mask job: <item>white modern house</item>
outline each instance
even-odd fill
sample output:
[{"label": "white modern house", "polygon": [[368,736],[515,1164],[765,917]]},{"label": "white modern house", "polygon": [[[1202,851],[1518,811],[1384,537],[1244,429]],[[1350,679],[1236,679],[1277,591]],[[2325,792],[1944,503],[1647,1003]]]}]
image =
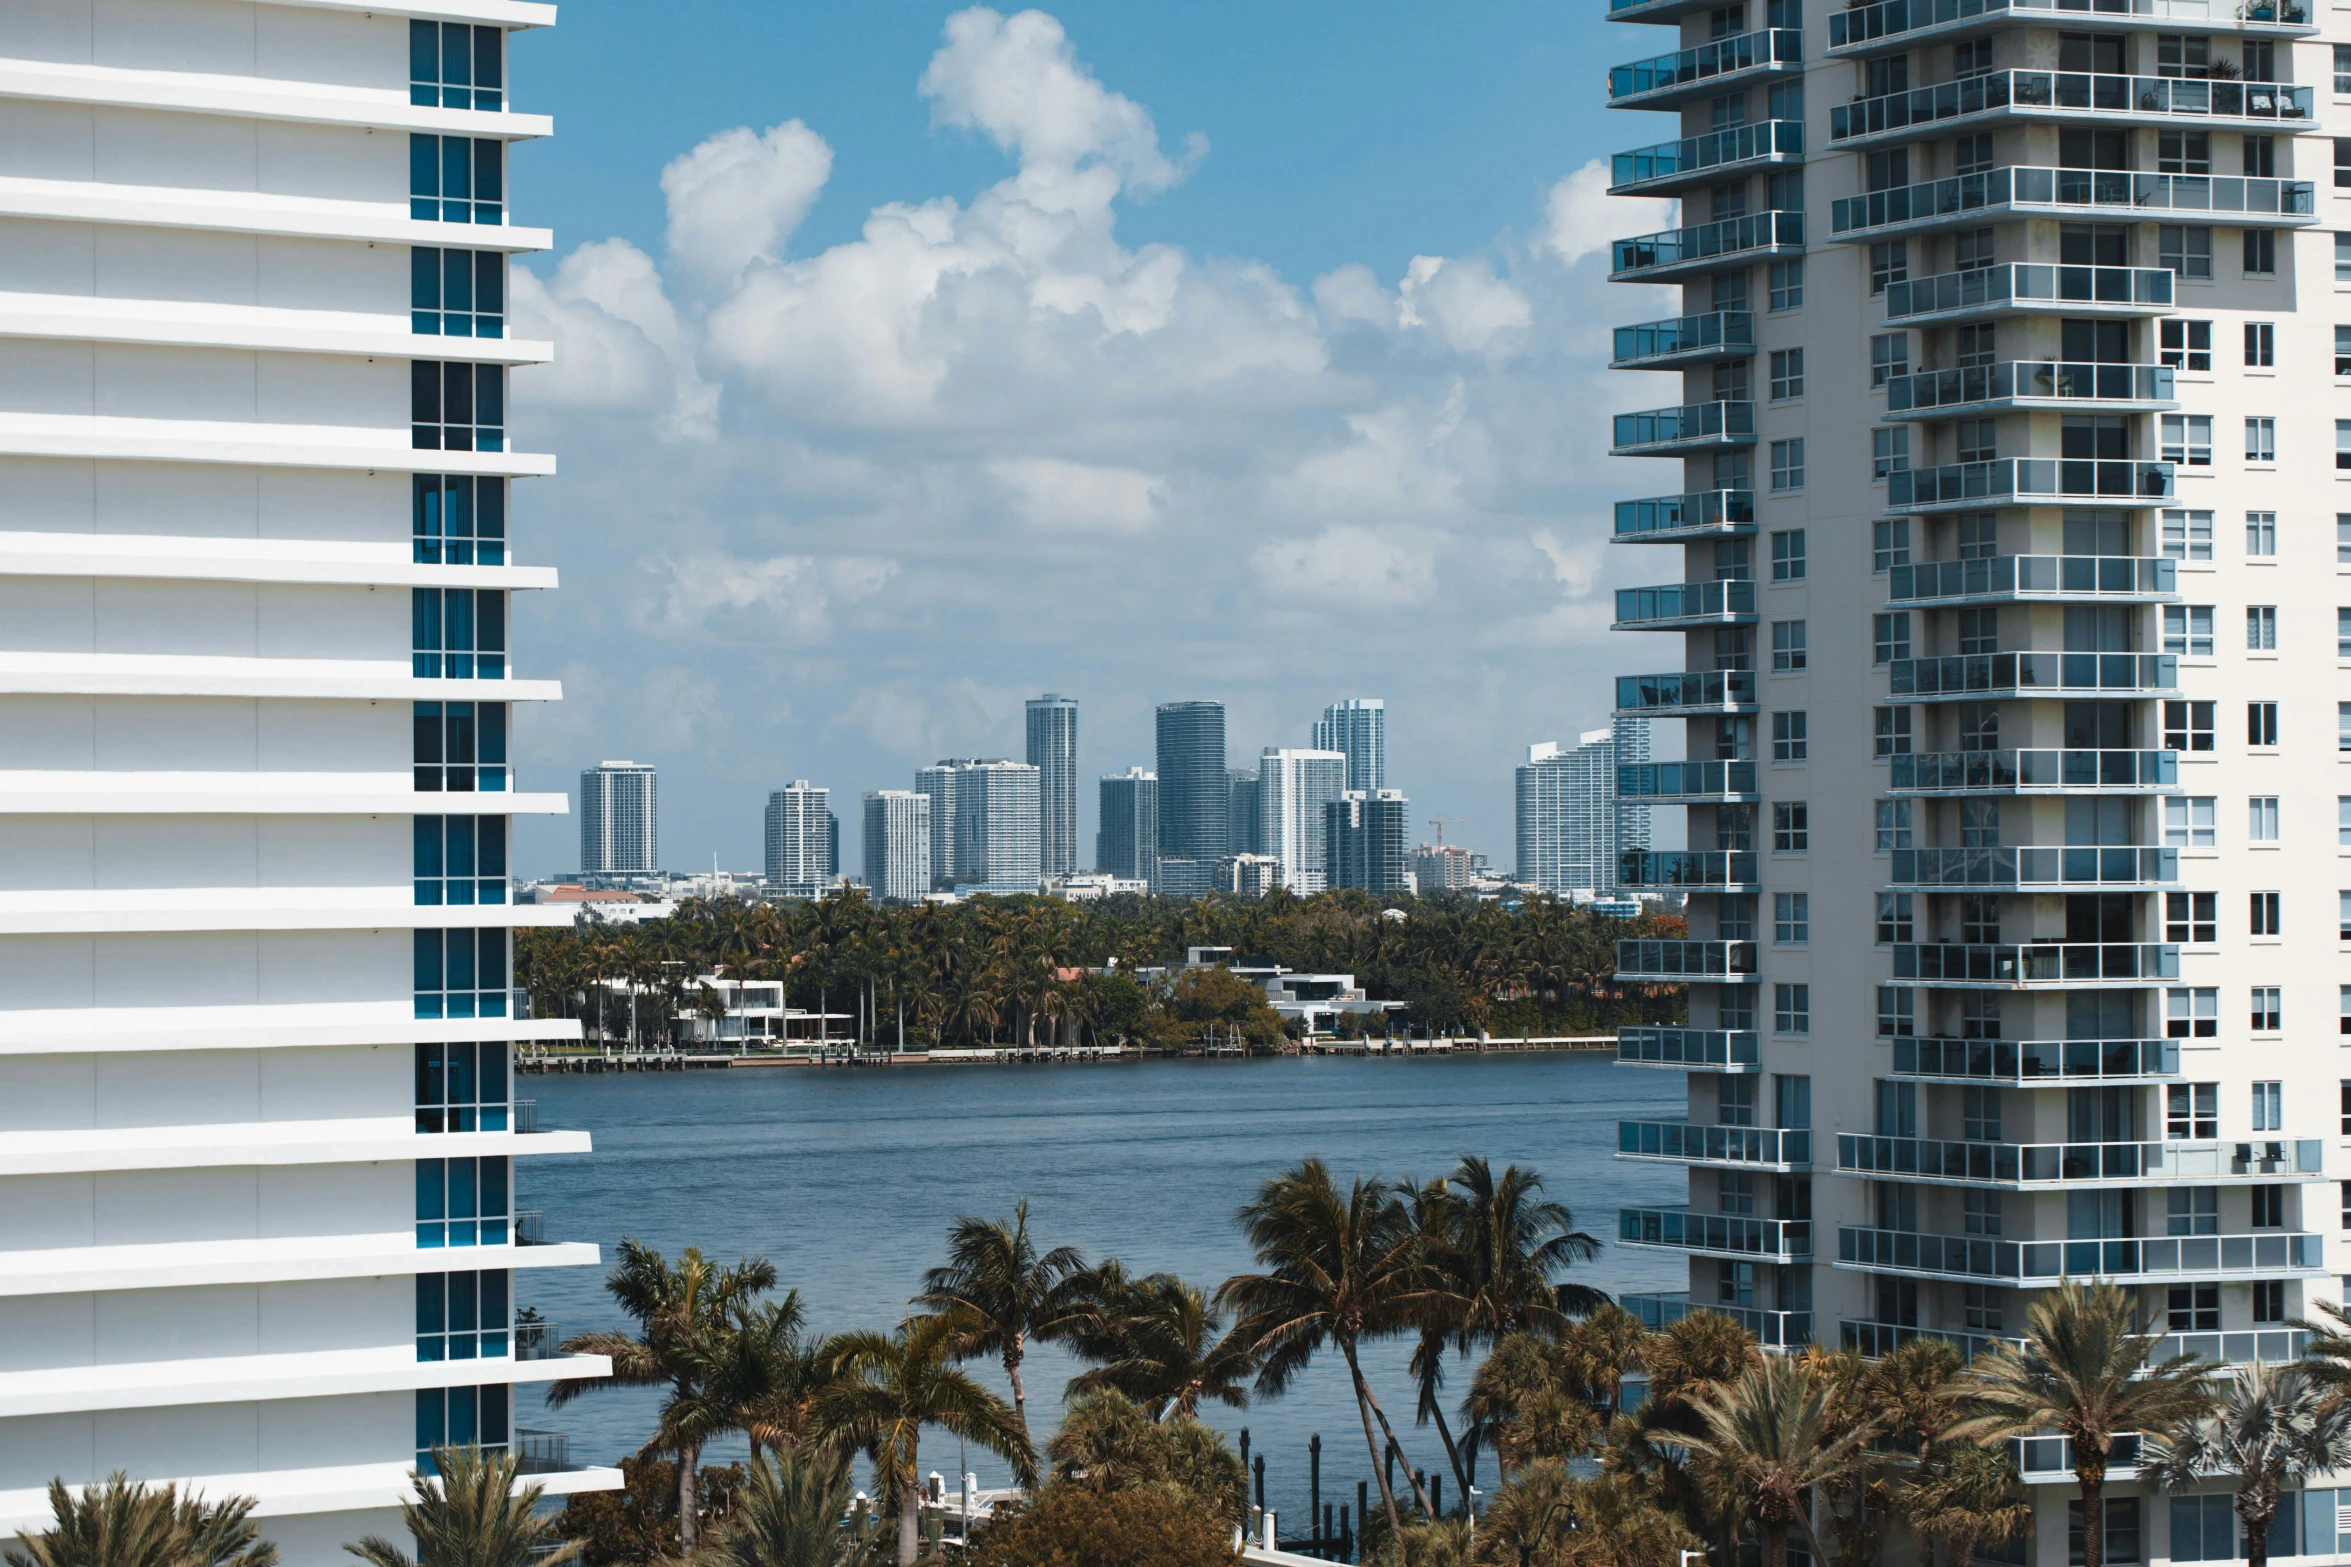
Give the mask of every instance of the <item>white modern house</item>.
[{"label": "white modern house", "polygon": [[508,103],[507,44],[554,8],[496,0],[369,8],[323,0],[11,0],[0,8],[0,1536],[43,1525],[51,1477],[79,1486],[115,1472],[251,1498],[287,1564],[326,1564],[363,1533],[391,1533],[419,1453],[442,1440],[519,1447],[556,1492],[617,1484],[523,1427],[546,1383],[606,1369],[513,1334],[537,1268],[597,1263],[591,1244],[527,1244],[512,1185],[518,1158],[588,1150],[584,1134],[524,1132],[507,1065],[515,1041],[576,1037],[577,1025],[513,1017],[510,931],[574,915],[512,902],[506,857],[514,815],[563,811],[563,794],[524,792],[509,759],[514,727],[560,693],[507,644],[508,596],[556,585],[512,538],[510,490],[555,468],[506,437],[506,376],[550,352],[507,331],[507,257],[549,245],[548,232],[507,222],[504,149],[551,127]]}]

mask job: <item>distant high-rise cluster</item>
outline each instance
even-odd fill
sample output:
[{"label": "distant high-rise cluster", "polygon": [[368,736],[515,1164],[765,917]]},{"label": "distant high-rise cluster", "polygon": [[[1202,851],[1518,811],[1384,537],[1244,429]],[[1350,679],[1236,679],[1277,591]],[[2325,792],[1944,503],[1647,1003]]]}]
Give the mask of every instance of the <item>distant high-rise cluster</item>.
[{"label": "distant high-rise cluster", "polygon": [[626,760],[607,760],[580,774],[580,869],[591,875],[650,873],[659,870],[657,777],[655,768]]},{"label": "distant high-rise cluster", "polygon": [[917,790],[930,798],[933,884],[943,891],[962,886],[1036,890],[1041,882],[1040,768],[1027,764],[998,759],[944,760],[917,772]]},{"label": "distant high-rise cluster", "polygon": [[1617,776],[1619,764],[1647,761],[1649,738],[1646,720],[1619,719],[1611,728],[1585,732],[1572,750],[1550,741],[1530,746],[1527,762],[1517,769],[1517,880],[1557,895],[1611,893],[1619,885],[1622,853],[1647,848],[1649,840],[1648,808],[1619,798]]},{"label": "distant high-rise cluster", "polygon": [[1314,725],[1312,742],[1314,749],[1341,752],[1347,759],[1346,789],[1372,791],[1385,788],[1385,701],[1377,698],[1349,698],[1329,705]]}]

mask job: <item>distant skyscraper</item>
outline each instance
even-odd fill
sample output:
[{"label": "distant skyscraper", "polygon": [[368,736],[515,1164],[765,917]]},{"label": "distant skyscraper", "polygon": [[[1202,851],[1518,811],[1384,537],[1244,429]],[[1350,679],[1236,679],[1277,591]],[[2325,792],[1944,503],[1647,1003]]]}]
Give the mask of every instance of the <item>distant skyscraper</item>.
[{"label": "distant skyscraper", "polygon": [[[1551,741],[1529,747],[1528,762],[1517,769],[1517,879],[1561,896],[1581,889],[1605,894],[1617,886],[1618,856],[1623,849],[1646,847],[1646,821],[1621,808],[1616,789],[1619,730],[1604,729],[1585,732],[1572,752]],[[1625,736],[1646,753],[1646,726]]]},{"label": "distant skyscraper", "polygon": [[1228,775],[1227,850],[1230,855],[1261,853],[1259,834],[1259,775],[1253,770],[1230,769]]},{"label": "distant skyscraper", "polygon": [[1079,870],[1078,829],[1078,776],[1076,768],[1078,709],[1077,701],[1051,693],[1026,703],[1027,763],[1039,770],[1041,869],[1046,877],[1062,878]]},{"label": "distant skyscraper", "polygon": [[[1616,798],[1617,852],[1648,849],[1651,841],[1651,806],[1624,795],[1620,790]],[[1650,720],[1640,717],[1618,716],[1612,722],[1616,765],[1647,763],[1650,758]],[[1612,857],[1611,865],[1620,863]]]},{"label": "distant skyscraper", "polygon": [[956,770],[956,834],[955,878],[958,884],[1036,887],[1040,880],[1039,801],[1040,769],[1005,759],[986,759],[965,764]]},{"label": "distant skyscraper", "polygon": [[931,837],[930,869],[934,888],[951,888],[956,877],[956,770],[964,764],[953,759],[942,759],[939,763],[917,770],[915,789],[930,799],[929,826]]},{"label": "distant skyscraper", "polygon": [[1138,766],[1121,775],[1104,775],[1099,782],[1099,828],[1097,841],[1096,870],[1118,878],[1152,880],[1159,849],[1159,783],[1155,774]]},{"label": "distant skyscraper", "polygon": [[1259,765],[1260,851],[1281,861],[1283,885],[1301,896],[1328,888],[1327,841],[1323,807],[1344,793],[1347,762],[1345,754],[1335,751],[1266,747]]},{"label": "distant skyscraper", "polygon": [[1229,853],[1230,786],[1226,767],[1225,708],[1214,701],[1186,701],[1162,704],[1156,710],[1157,771],[1160,787],[1160,853],[1166,857],[1200,861],[1212,867]]},{"label": "distant skyscraper", "polygon": [[658,871],[658,838],[657,781],[655,768],[625,760],[606,760],[580,775],[580,869],[586,874],[621,874]]},{"label": "distant skyscraper", "polygon": [[931,890],[931,797],[915,791],[888,790],[867,792],[863,797],[863,848],[864,878],[872,897],[912,902]]},{"label": "distant skyscraper", "polygon": [[1328,705],[1313,727],[1313,747],[1318,750],[1337,751],[1346,755],[1348,767],[1347,789],[1372,792],[1385,787],[1385,700],[1377,698],[1350,698]]},{"label": "distant skyscraper", "polygon": [[1410,884],[1410,863],[1406,849],[1408,800],[1401,790],[1348,790],[1324,806],[1329,886],[1383,894],[1404,892]]},{"label": "distant skyscraper", "polygon": [[789,787],[769,794],[765,815],[765,881],[769,888],[785,896],[813,897],[832,884],[835,853],[833,820],[829,807],[829,789],[796,779]]}]

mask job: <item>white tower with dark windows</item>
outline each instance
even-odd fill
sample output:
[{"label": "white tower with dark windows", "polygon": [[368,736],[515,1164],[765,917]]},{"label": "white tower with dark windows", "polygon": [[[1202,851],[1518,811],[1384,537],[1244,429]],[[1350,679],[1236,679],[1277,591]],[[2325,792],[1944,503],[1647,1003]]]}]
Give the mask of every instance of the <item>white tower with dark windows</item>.
[{"label": "white tower with dark windows", "polygon": [[605,760],[580,775],[580,870],[589,875],[649,874],[659,871],[658,826],[658,777],[654,767],[625,760]]}]

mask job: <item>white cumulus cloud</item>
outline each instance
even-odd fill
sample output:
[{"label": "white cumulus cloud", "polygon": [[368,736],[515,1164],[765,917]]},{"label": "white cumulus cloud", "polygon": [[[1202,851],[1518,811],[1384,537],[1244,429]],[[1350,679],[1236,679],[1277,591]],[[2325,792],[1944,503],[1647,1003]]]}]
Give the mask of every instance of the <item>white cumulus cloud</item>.
[{"label": "white cumulus cloud", "polygon": [[1611,174],[1608,162],[1595,158],[1553,185],[1546,198],[1541,246],[1561,261],[1572,265],[1590,255],[1606,253],[1613,237],[1663,230],[1677,224],[1678,203],[1666,198],[1609,197]]},{"label": "white cumulus cloud", "polygon": [[1436,584],[1435,562],[1428,550],[1356,525],[1335,525],[1309,537],[1277,539],[1258,547],[1252,558],[1268,594],[1278,602],[1301,598],[1374,608],[1398,607],[1427,599]]},{"label": "white cumulus cloud", "polygon": [[1033,527],[1050,531],[1138,533],[1155,523],[1168,498],[1165,479],[1130,468],[1081,463],[1049,457],[1026,457],[993,461],[988,469],[1006,491],[1019,517]]},{"label": "white cumulus cloud", "polygon": [[660,182],[668,207],[667,244],[669,254],[700,281],[723,283],[735,277],[753,260],[776,260],[829,178],[834,154],[827,143],[796,118],[759,133],[741,126],[710,137],[663,168]]}]

